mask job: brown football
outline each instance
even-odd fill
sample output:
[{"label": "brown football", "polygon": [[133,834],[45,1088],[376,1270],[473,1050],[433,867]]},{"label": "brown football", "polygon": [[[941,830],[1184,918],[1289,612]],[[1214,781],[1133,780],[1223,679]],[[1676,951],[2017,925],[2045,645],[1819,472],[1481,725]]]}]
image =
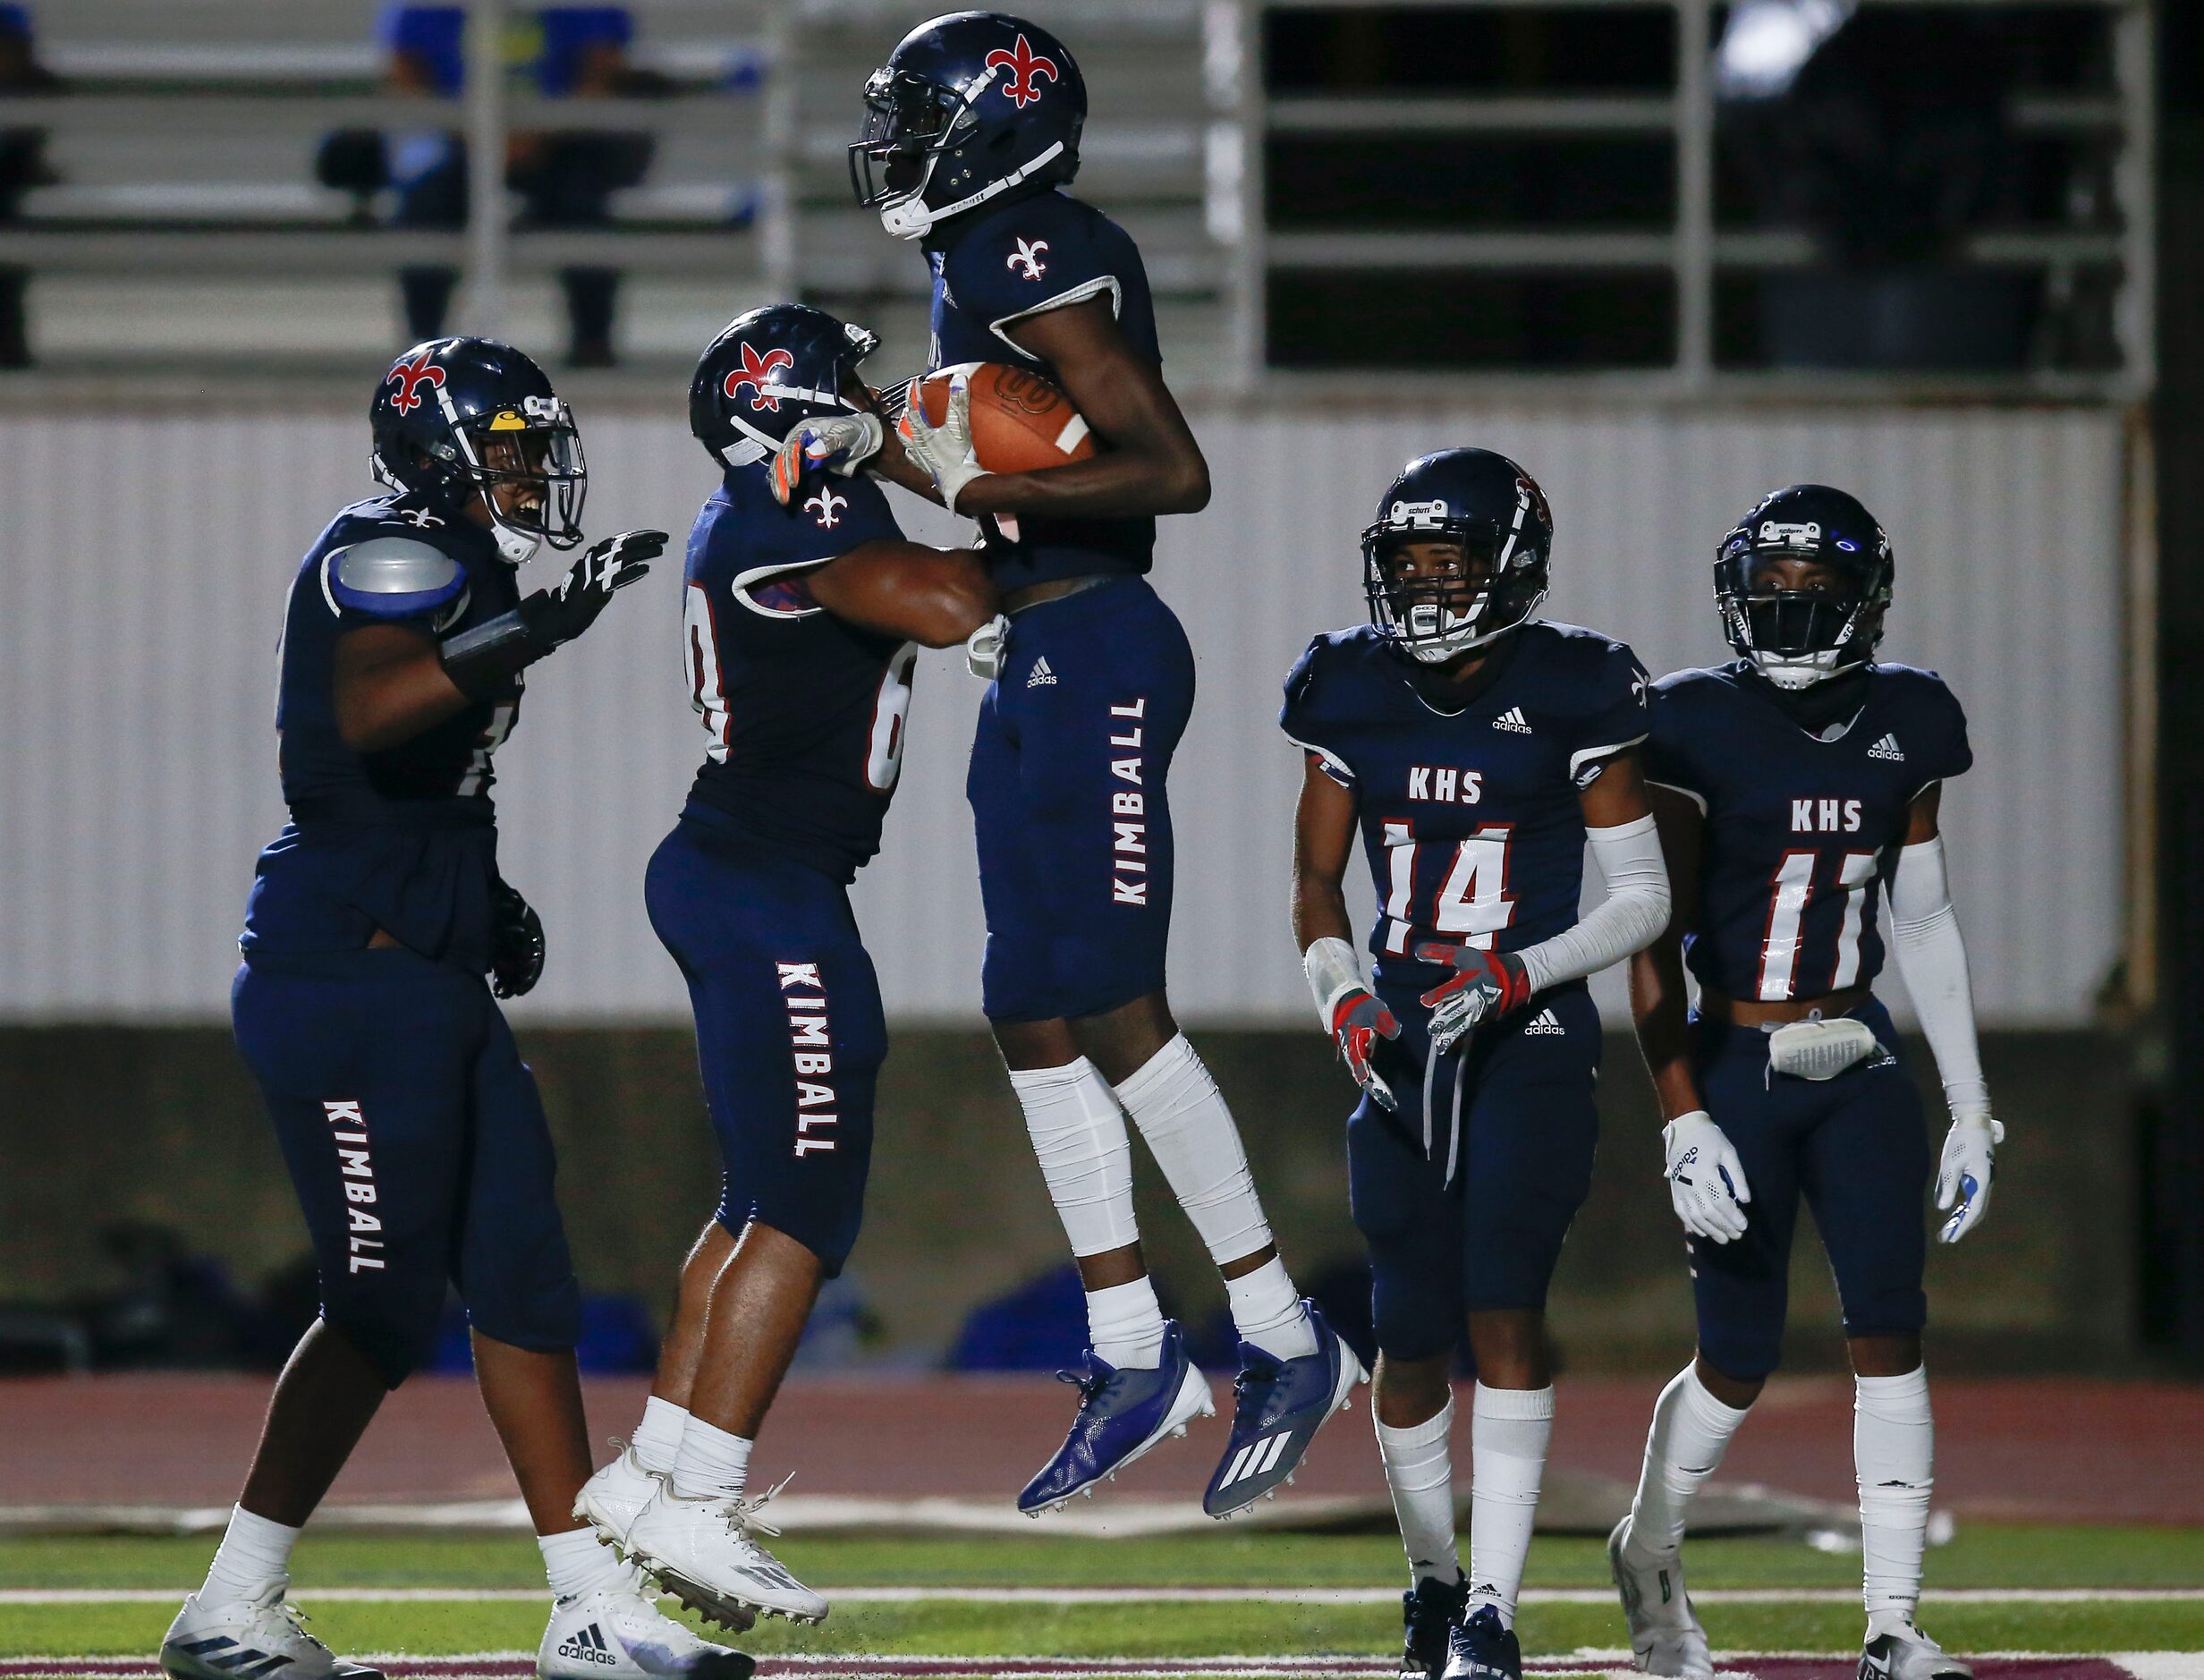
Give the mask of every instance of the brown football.
[{"label": "brown football", "polygon": [[939,425],[945,416],[952,374],[962,371],[969,373],[970,404],[974,451],[981,465],[990,472],[1018,473],[1087,459],[1097,452],[1085,420],[1060,388],[1040,375],[1005,364],[983,362],[941,369],[911,381],[907,400],[920,405],[928,425]]}]

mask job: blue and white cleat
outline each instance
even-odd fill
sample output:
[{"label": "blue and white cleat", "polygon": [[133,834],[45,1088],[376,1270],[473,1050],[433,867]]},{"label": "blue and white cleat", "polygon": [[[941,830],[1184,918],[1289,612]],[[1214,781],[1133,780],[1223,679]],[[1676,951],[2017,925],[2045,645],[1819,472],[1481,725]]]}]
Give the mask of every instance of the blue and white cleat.
[{"label": "blue and white cleat", "polygon": [[1291,1481],[1318,1428],[1333,1413],[1348,1408],[1353,1387],[1369,1379],[1356,1355],[1328,1327],[1312,1302],[1302,1302],[1318,1344],[1316,1353],[1283,1362],[1243,1341],[1240,1347],[1242,1369],[1235,1381],[1235,1411],[1229,1443],[1204,1495],[1206,1513],[1221,1520],[1238,1513]]},{"label": "blue and white cleat", "polygon": [[1116,1370],[1088,1350],[1086,1375],[1060,1370],[1059,1379],[1079,1387],[1082,1396],[1076,1417],[1062,1447],[1018,1496],[1018,1509],[1035,1518],[1115,1474],[1167,1437],[1184,1434],[1191,1419],[1216,1413],[1207,1380],[1187,1356],[1182,1328],[1172,1319],[1166,1323],[1159,1365],[1154,1370]]},{"label": "blue and white cleat", "polygon": [[1516,1634],[1502,1623],[1497,1608],[1488,1602],[1453,1628],[1449,1636],[1449,1653],[1441,1680],[1522,1680],[1522,1657]]},{"label": "blue and white cleat", "polygon": [[1450,1633],[1462,1618],[1466,1602],[1467,1582],[1458,1572],[1451,1583],[1433,1575],[1418,1581],[1403,1596],[1403,1648],[1397,1680],[1440,1680],[1450,1654]]}]

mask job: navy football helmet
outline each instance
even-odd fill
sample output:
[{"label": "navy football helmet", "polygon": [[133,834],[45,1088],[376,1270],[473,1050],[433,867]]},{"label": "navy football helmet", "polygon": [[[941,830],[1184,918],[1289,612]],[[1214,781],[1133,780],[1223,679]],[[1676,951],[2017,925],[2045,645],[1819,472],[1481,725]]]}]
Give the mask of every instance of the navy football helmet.
[{"label": "navy football helmet", "polygon": [[[1379,500],[1375,519],[1362,532],[1365,584],[1371,624],[1390,641],[1420,662],[1441,664],[1466,649],[1487,643],[1526,622],[1547,592],[1553,522],[1544,493],[1522,468],[1506,457],[1479,447],[1442,450],[1407,463]],[[1454,544],[1459,555],[1437,567],[1415,563],[1404,552],[1410,546]]]},{"label": "navy football helmet", "polygon": [[1088,101],[1081,72],[1057,38],[1033,23],[997,12],[963,12],[936,17],[909,33],[867,83],[863,136],[848,148],[852,184],[860,206],[877,208],[888,233],[901,239],[920,238],[942,222],[1020,187],[1030,191],[1072,180]]},{"label": "navy football helmet", "polygon": [[[1798,691],[1869,660],[1883,633],[1886,611],[1892,598],[1895,564],[1888,539],[1879,524],[1855,497],[1827,486],[1800,483],[1768,494],[1723,539],[1715,565],[1715,595],[1727,640],[1765,678],[1780,688]],[[1838,588],[1785,588],[1769,563],[1804,560],[1836,574]]]},{"label": "navy football helmet", "polygon": [[733,320],[707,347],[691,380],[689,416],[692,433],[716,460],[729,467],[744,465],[773,454],[798,424],[825,415],[857,412],[859,407],[843,395],[843,386],[880,344],[877,335],[808,305],[781,302],[749,311]]},{"label": "navy football helmet", "polygon": [[[520,564],[544,541],[559,549],[572,548],[582,537],[580,522],[588,476],[579,433],[568,408],[536,362],[512,346],[479,337],[446,337],[417,344],[393,364],[370,403],[371,460],[376,478],[394,489],[413,493],[455,517],[478,496],[487,509],[498,550],[510,564]],[[501,500],[498,490],[509,485],[519,488]]]}]

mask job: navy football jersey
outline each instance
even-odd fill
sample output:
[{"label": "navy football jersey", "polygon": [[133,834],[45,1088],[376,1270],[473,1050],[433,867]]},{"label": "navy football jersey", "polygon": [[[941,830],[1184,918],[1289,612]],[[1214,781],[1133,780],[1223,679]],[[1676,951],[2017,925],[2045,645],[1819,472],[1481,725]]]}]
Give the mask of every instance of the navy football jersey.
[{"label": "navy football jersey", "polygon": [[1741,660],[1720,667],[1681,671],[1661,680],[1653,692],[1648,779],[1686,793],[1706,815],[1697,925],[1685,932],[1686,961],[1699,981],[1732,998],[1754,1002],[1812,998],[1874,980],[1884,961],[1874,892],[1890,849],[1902,844],[1909,803],[1929,785],[1962,773],[1972,764],[1964,717],[1956,700],[1936,674],[1895,664],[1870,668],[1861,710],[1834,739],[1817,736],[1793,721]]},{"label": "navy football jersey", "polygon": [[[932,273],[932,368],[988,361],[1028,368],[1060,383],[1055,366],[1019,347],[1004,329],[1021,318],[1098,296],[1109,297],[1120,327],[1135,349],[1161,362],[1150,292],[1142,260],[1134,242],[1108,217],[1087,204],[1054,191],[1015,199],[1003,208],[983,207],[952,228],[944,242],[925,247]],[[1145,573],[1151,567],[1156,522],[1149,516],[1115,519],[1047,519],[1021,515],[1017,543],[990,542],[986,550],[995,582],[1005,592],[1035,583],[1089,573]]]},{"label": "navy football jersey", "polygon": [[1369,945],[1381,978],[1403,979],[1424,968],[1409,954],[1429,939],[1511,951],[1559,935],[1578,920],[1586,836],[1578,795],[1605,759],[1647,736],[1646,675],[1630,649],[1591,630],[1540,621],[1516,632],[1507,667],[1478,696],[1456,711],[1440,710],[1417,690],[1411,664],[1369,625],[1317,636],[1288,677],[1281,728],[1356,796],[1358,818],[1380,909]]},{"label": "navy football jersey", "polygon": [[763,466],[731,469],[691,528],[685,568],[684,644],[691,696],[711,740],[685,813],[818,867],[846,882],[875,854],[900,767],[916,647],[844,624],[813,601],[801,573],[868,542],[903,535],[878,485],[865,478],[828,479],[801,505],[784,509],[772,496]]},{"label": "navy football jersey", "polygon": [[496,877],[492,756],[514,726],[524,685],[520,675],[411,739],[383,751],[360,752],[343,742],[335,713],[334,660],[338,640],[352,630],[376,624],[404,624],[437,637],[507,613],[519,600],[518,581],[485,530],[431,510],[412,495],[391,495],[356,504],[342,511],[309,548],[292,583],[280,650],[276,721],[282,786],[292,820],[261,856],[242,945],[248,955],[359,949],[378,928],[422,955],[479,972],[487,968],[489,882]]}]

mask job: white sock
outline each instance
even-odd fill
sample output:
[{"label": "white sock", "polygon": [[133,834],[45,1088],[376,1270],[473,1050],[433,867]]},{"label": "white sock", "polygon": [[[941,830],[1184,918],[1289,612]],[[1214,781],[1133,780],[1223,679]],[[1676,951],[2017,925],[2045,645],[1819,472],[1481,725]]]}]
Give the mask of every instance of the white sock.
[{"label": "white sock", "polygon": [[685,1408],[654,1395],[647,1398],[642,1419],[631,1437],[630,1445],[638,1462],[645,1470],[660,1474],[672,1474],[689,1414]]},{"label": "white sock", "polygon": [[1232,1316],[1240,1338],[1280,1360],[1304,1357],[1318,1351],[1314,1330],[1281,1258],[1276,1256],[1249,1274],[1225,1280]]},{"label": "white sock", "polygon": [[1920,1597],[1924,1541],[1933,1483],[1933,1425],[1925,1366],[1900,1377],[1856,1377],[1855,1459],[1862,1532],[1864,1603],[1870,1619],[1880,1614],[1912,1615]]},{"label": "white sock", "polygon": [[1678,1552],[1684,1533],[1691,1498],[1723,1460],[1731,1438],[1750,1410],[1731,1407],[1718,1400],[1698,1378],[1694,1361],[1667,1384],[1656,1404],[1647,1441],[1641,1474],[1632,1507],[1627,1548],[1645,1560],[1671,1558]]},{"label": "white sock", "polygon": [[1523,1391],[1492,1389],[1480,1381],[1475,1386],[1472,1421],[1472,1496],[1469,1599],[1472,1611],[1480,1602],[1496,1605],[1505,1625],[1512,1627],[1536,1513],[1555,1412],[1554,1388]]},{"label": "white sock", "polygon": [[[1180,1033],[1115,1090],[1216,1265],[1225,1266],[1272,1245],[1271,1230],[1256,1192],[1239,1131],[1209,1072],[1183,1035]],[[1279,1358],[1301,1357],[1317,1350],[1289,1276],[1279,1263],[1274,1281],[1262,1276],[1269,1267],[1246,1279],[1232,1280],[1234,1320],[1242,1337]]]},{"label": "white sock", "polygon": [[673,1473],[674,1493],[684,1498],[734,1498],[744,1491],[753,1441],[716,1428],[691,1415],[684,1425]]},{"label": "white sock", "polygon": [[1023,1110],[1029,1133],[1052,1200],[1075,1256],[1085,1257],[1124,1247],[1139,1240],[1132,1195],[1131,1150],[1124,1118],[1106,1081],[1085,1057],[1061,1067],[1010,1072],[1009,1078]]},{"label": "white sock", "polygon": [[1375,1429],[1386,1479],[1414,1582],[1435,1577],[1451,1585],[1459,1576],[1449,1442],[1455,1405],[1451,1394],[1442,1411],[1423,1423],[1395,1429],[1378,1421]]},{"label": "white sock", "polygon": [[199,1598],[208,1604],[232,1604],[254,1595],[271,1580],[287,1575],[289,1555],[302,1530],[263,1518],[233,1505],[232,1516],[214,1558]]},{"label": "white sock", "polygon": [[1118,1369],[1154,1370],[1158,1366],[1166,1327],[1151,1279],[1145,1276],[1126,1284],[1087,1292],[1085,1298],[1091,1345],[1098,1358]]},{"label": "white sock", "polygon": [[627,1569],[610,1548],[599,1542],[594,1529],[585,1526],[570,1532],[537,1537],[553,1596],[562,1601],[587,1592],[615,1584],[623,1578]]}]

